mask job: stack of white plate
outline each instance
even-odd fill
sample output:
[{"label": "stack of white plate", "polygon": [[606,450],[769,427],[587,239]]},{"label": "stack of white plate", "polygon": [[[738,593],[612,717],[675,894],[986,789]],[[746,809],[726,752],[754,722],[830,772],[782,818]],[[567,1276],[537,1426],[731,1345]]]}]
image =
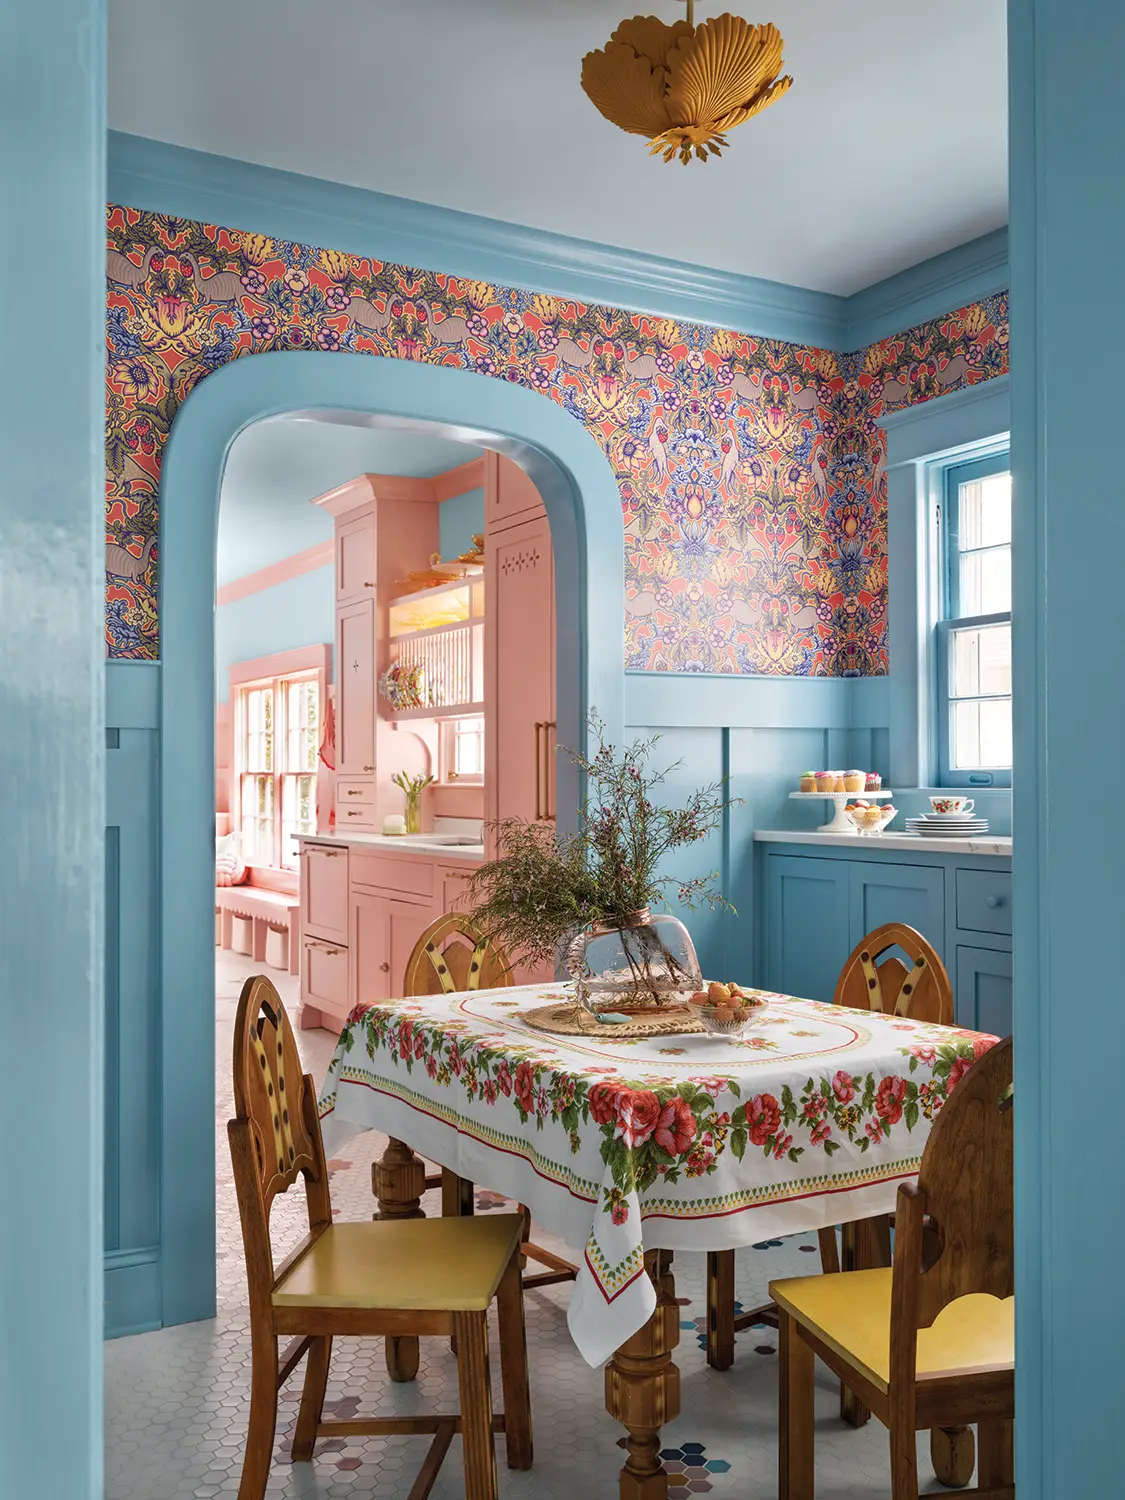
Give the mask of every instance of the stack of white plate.
[{"label": "stack of white plate", "polygon": [[936,814],[930,813],[906,819],[906,832],[927,837],[950,838],[967,838],[983,836],[988,830],[988,819],[970,814]]}]

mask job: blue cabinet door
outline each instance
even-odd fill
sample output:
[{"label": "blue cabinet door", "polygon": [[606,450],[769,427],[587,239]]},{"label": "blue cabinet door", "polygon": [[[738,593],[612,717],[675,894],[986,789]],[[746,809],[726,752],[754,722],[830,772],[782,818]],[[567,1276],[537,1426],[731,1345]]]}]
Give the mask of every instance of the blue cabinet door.
[{"label": "blue cabinet door", "polygon": [[935,867],[850,861],[851,878],[850,906],[851,916],[849,950],[875,929],[892,921],[906,924],[922,934],[944,958],[945,928],[945,871]]},{"label": "blue cabinet door", "polygon": [[956,952],[956,1021],[962,1026],[1004,1037],[1012,1034],[1013,1000],[1012,971],[1012,954],[1008,952],[958,945]]},{"label": "blue cabinet door", "polygon": [[842,861],[770,854],[767,859],[766,890],[768,917],[768,987],[783,993],[830,1002],[840,970],[852,946],[849,937],[849,892],[848,865]]}]

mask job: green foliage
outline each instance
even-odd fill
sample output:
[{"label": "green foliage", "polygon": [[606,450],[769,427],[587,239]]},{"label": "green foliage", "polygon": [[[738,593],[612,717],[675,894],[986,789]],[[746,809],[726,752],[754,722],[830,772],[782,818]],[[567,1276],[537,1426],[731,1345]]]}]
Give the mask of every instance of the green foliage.
[{"label": "green foliage", "polygon": [[589,727],[598,747],[591,756],[560,747],[580,771],[585,788],[577,833],[559,835],[551,825],[511,819],[492,825],[498,854],[470,877],[469,892],[477,922],[517,960],[534,964],[554,959],[561,943],[577,930],[594,923],[626,928],[637,912],[664,902],[666,887],[675,886],[679,901],[692,908],[700,901],[734,911],[713,885],[718,873],[682,881],[657,874],[661,861],[670,851],[699,842],[720,825],[724,811],[738,800],[725,797],[725,779],[693,792],[681,808],[659,805],[652,794],[682,762],[655,771],[647,764],[659,737],[636,741],[619,752],[605,742],[603,721],[591,714]]}]

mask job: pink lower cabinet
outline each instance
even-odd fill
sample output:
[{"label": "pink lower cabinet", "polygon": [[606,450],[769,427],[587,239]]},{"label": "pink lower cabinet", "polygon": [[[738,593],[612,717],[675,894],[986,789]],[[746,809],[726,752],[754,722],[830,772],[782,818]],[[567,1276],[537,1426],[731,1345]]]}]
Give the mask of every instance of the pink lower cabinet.
[{"label": "pink lower cabinet", "polygon": [[341,1029],[350,1009],[349,968],[349,952],[347,947],[311,937],[306,934],[302,942],[302,1003],[299,1021],[303,1028],[319,1025],[336,1030]]},{"label": "pink lower cabinet", "polygon": [[401,995],[406,964],[414,945],[435,915],[430,903],[399,900],[353,888],[349,901],[350,953],[350,982],[356,1004],[370,1004]]},{"label": "pink lower cabinet", "polygon": [[347,911],[347,897],[349,886],[349,864],[348,849],[337,845],[305,843],[302,849],[300,880],[302,933],[346,945],[348,940]]}]

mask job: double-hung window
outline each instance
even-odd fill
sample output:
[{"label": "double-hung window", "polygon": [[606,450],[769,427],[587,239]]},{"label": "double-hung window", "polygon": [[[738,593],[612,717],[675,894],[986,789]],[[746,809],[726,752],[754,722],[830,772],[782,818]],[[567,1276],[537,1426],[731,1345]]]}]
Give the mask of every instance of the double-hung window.
[{"label": "double-hung window", "polygon": [[1011,546],[1012,524],[1011,477],[1007,451],[945,469],[942,536],[944,543],[943,610],[936,627],[937,699],[937,759],[940,784],[948,786],[1010,786],[1012,758],[1011,589]]},{"label": "double-hung window", "polygon": [[241,684],[237,689],[235,708],[235,770],[243,857],[248,864],[295,870],[298,864],[297,836],[316,834],[316,775],[319,745],[321,677],[315,670]]}]

